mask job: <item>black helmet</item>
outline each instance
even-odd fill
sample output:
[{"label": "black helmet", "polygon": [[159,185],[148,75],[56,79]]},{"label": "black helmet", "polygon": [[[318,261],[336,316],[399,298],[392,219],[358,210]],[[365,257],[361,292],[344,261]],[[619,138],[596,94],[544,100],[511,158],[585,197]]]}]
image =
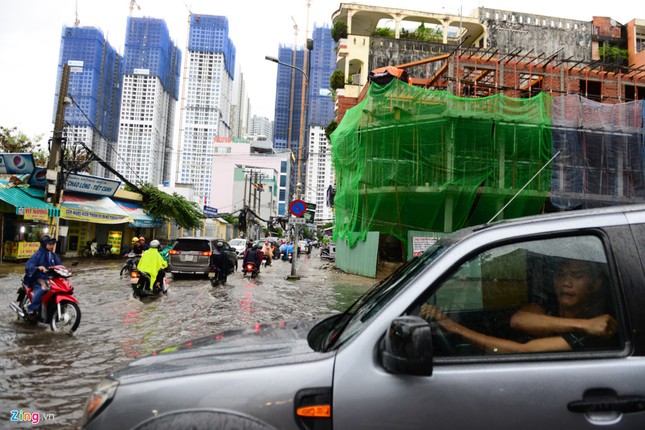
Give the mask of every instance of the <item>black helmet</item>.
[{"label": "black helmet", "polygon": [[48,235],[42,235],[40,239],[40,243],[43,245],[54,243],[58,242],[57,241],[56,239]]}]

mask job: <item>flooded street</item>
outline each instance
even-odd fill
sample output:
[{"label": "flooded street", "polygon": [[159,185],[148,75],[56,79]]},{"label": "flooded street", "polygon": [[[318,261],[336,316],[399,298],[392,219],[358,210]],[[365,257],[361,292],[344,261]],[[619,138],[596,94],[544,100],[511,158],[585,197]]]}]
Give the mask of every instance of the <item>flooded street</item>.
[{"label": "flooded street", "polygon": [[[34,423],[10,421],[11,411],[38,412],[40,420],[36,428],[77,429],[87,396],[95,384],[112,370],[132,360],[179,342],[226,329],[258,323],[313,317],[328,314],[344,308],[376,281],[372,279],[342,273],[318,257],[318,250],[314,250],[311,256],[304,256],[297,261],[297,273],[302,279],[295,281],[284,280],[292,272],[290,263],[278,261],[263,270],[256,279],[243,278],[240,270],[229,276],[227,285],[212,288],[206,278],[170,278],[170,292],[155,301],[144,303],[132,297],[128,278],[119,278],[119,271],[125,260],[80,260],[71,279],[82,313],[80,326],[74,336],[53,333],[47,325],[31,326],[18,319],[8,304],[16,299],[16,292],[23,274],[23,265],[4,262],[0,268],[0,366],[2,374],[0,381],[0,428],[31,428]],[[63,260],[68,266],[72,260]]]}]

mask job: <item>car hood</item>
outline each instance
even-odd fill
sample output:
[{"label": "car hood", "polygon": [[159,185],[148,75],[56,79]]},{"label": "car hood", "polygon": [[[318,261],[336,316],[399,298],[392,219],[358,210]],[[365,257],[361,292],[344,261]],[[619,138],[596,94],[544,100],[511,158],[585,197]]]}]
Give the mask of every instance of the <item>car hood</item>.
[{"label": "car hood", "polygon": [[334,354],[313,351],[307,341],[307,335],[310,330],[320,319],[315,319],[259,324],[245,328],[221,332],[168,347],[149,356],[132,362],[125,367],[112,373],[111,377],[123,384],[197,374],[219,372],[275,365],[285,365],[318,360]]}]

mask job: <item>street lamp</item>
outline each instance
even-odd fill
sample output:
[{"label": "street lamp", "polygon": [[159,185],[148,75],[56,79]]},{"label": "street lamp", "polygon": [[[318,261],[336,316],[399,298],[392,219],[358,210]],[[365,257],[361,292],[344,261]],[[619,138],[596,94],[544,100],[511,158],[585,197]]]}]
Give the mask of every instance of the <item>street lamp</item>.
[{"label": "street lamp", "polygon": [[[298,147],[297,170],[295,197],[300,200],[301,194],[301,188],[302,184],[301,177],[302,153],[305,134],[305,124],[306,98],[306,93],[308,89],[309,78],[307,74],[303,69],[293,65],[279,61],[277,58],[270,56],[265,56],[266,60],[298,70],[303,76],[301,104],[300,129]],[[298,223],[294,227],[295,234],[294,245],[294,252],[292,258],[291,279],[298,279],[296,272],[296,261],[298,252],[299,228]],[[306,48],[303,63],[305,69],[307,65],[307,50]]]}]

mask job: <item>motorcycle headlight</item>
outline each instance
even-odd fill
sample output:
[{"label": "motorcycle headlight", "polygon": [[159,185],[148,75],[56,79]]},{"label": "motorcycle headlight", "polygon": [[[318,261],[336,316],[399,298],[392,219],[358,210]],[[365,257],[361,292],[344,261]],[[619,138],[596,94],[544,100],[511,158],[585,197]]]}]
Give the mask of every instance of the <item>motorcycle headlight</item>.
[{"label": "motorcycle headlight", "polygon": [[92,392],[86,404],[84,412],[83,421],[84,425],[88,423],[109,404],[113,397],[119,384],[118,382],[111,379],[105,379],[99,382]]}]

